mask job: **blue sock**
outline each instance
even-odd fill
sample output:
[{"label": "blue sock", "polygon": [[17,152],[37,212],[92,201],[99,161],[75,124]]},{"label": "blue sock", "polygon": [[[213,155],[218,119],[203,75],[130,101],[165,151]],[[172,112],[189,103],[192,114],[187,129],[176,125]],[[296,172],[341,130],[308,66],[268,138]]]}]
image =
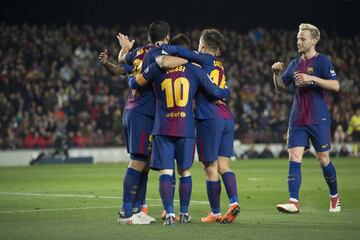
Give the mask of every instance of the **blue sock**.
[{"label": "blue sock", "polygon": [[173,197],[174,196],[172,188],[172,177],[171,175],[161,174],[159,180],[159,190],[160,194],[164,209],[165,209],[167,214],[174,214]]},{"label": "blue sock", "polygon": [[299,198],[299,192],[301,181],[301,163],[290,161],[289,163],[288,182],[288,190],[290,194],[290,198],[298,200]]},{"label": "blue sock", "polygon": [[141,210],[139,209],[141,208],[140,206],[145,204],[146,202],[147,180],[148,182],[148,172],[144,171],[141,174],[141,176],[139,182],[139,187],[136,195],[135,196],[133,203],[133,209]]},{"label": "blue sock", "polygon": [[180,207],[180,213],[188,213],[192,189],[192,177],[190,176],[186,176],[188,177],[180,177],[179,189]]},{"label": "blue sock", "polygon": [[326,167],[322,167],[324,177],[329,187],[330,193],[330,195],[334,196],[335,195],[338,193],[337,187],[337,183],[336,172],[335,168],[331,161],[330,161],[328,165]]},{"label": "blue sock", "polygon": [[173,196],[173,200],[175,196],[173,195],[175,195],[176,181],[176,174],[174,170],[173,173],[172,178],[172,182]]},{"label": "blue sock", "polygon": [[220,200],[221,188],[221,184],[220,180],[216,181],[208,181],[207,179],[206,183],[207,191],[208,198],[212,212],[212,213],[216,214],[220,213]]},{"label": "blue sock", "polygon": [[223,183],[224,183],[229,200],[230,205],[231,204],[237,202],[238,202],[237,189],[236,177],[235,176],[233,172],[225,172],[222,176]]},{"label": "blue sock", "polygon": [[139,182],[141,174],[141,173],[131,168],[128,168],[123,181],[123,201],[122,210],[124,211],[125,217],[131,217],[133,213],[132,204],[138,189]]}]

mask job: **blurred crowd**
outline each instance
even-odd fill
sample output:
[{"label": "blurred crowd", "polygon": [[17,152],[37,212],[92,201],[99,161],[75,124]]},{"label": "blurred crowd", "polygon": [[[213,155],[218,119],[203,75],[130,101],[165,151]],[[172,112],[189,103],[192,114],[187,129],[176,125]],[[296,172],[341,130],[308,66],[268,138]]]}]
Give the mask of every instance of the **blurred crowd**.
[{"label": "blurred crowd", "polygon": [[[111,58],[115,59],[120,48],[115,35],[120,31],[135,39],[135,46],[146,43],[147,26],[139,25],[106,27],[100,26],[77,26],[69,24],[64,26],[10,25],[0,23],[0,149],[28,148],[43,148],[53,146],[57,130],[65,131],[72,147],[99,146],[118,146],[124,144],[122,129],[122,114],[128,91],[127,83],[124,76],[114,77],[110,75],[98,60],[98,55],[106,47]],[[271,66],[274,61],[283,61],[285,64],[298,55],[296,47],[296,27],[294,31],[276,30],[266,30],[257,28],[245,33],[241,33],[234,30],[220,29],[225,37],[221,55],[224,62],[228,84],[232,92],[229,101],[236,123],[235,138],[244,143],[256,143],[285,142],[288,120],[292,102],[292,93],[276,93],[273,87]],[[318,50],[331,58],[341,84],[340,93],[328,93],[326,97],[332,117],[332,126],[331,130],[334,142],[341,143],[351,141],[351,137],[347,134],[348,125],[350,118],[360,106],[360,36],[342,37],[322,31]],[[196,50],[201,29],[180,30],[191,38],[194,50]],[[181,32],[173,28],[172,35]]]}]

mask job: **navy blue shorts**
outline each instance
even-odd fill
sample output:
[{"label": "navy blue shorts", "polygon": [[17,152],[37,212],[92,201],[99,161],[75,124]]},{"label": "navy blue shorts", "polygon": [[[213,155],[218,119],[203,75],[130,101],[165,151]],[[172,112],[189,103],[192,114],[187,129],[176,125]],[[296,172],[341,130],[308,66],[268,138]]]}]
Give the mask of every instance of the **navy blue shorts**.
[{"label": "navy blue shorts", "polygon": [[203,162],[212,162],[217,160],[218,156],[231,157],[233,156],[234,130],[234,119],[206,119],[198,121],[196,133],[197,137],[197,148],[199,160]]},{"label": "navy blue shorts", "polygon": [[176,159],[178,169],[185,170],[191,167],[193,163],[195,148],[195,138],[176,137],[168,136],[157,135],[153,137],[152,153],[151,162],[151,168],[156,170],[169,169],[174,169],[175,165],[174,159]]},{"label": "navy blue shorts", "polygon": [[[151,144],[151,132],[153,128],[154,118],[150,116],[146,115],[133,111],[125,110],[123,114],[123,124],[125,140],[126,145],[128,153],[133,154],[139,155],[139,154],[143,155],[147,157],[150,156]],[[139,158],[134,160],[140,160]]]},{"label": "navy blue shorts", "polygon": [[299,127],[295,126],[291,126],[288,131],[288,141],[287,139],[289,149],[295,147],[305,147],[307,150],[310,146],[310,140],[316,152],[321,152],[330,151],[331,147],[330,126],[326,125],[315,125],[311,126],[303,126]]}]

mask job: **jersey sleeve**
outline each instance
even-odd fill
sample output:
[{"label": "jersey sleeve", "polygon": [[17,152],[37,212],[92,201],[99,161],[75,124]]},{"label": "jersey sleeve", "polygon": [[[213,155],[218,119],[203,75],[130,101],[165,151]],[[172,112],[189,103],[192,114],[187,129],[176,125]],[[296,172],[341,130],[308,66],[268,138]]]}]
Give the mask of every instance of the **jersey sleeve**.
[{"label": "jersey sleeve", "polygon": [[289,86],[294,80],[294,70],[295,60],[293,60],[287,67],[286,69],[281,76],[282,80],[284,84],[284,85]]},{"label": "jersey sleeve", "polygon": [[133,65],[133,62],[136,55],[137,49],[133,50],[129,52],[125,55],[125,63],[131,65]]},{"label": "jersey sleeve", "polygon": [[323,65],[323,69],[324,79],[335,80],[337,79],[336,73],[334,69],[331,60],[326,57],[324,57]]},{"label": "jersey sleeve", "polygon": [[153,81],[154,77],[162,73],[161,72],[161,71],[157,64],[153,63],[150,66],[145,69],[143,73],[140,74],[135,77],[133,76],[129,76],[128,81],[128,85],[133,89],[138,89],[147,85],[152,81]]},{"label": "jersey sleeve", "polygon": [[202,54],[191,50],[180,46],[168,45],[162,45],[161,48],[166,52],[171,55],[175,55],[186,59],[192,62],[194,62],[202,66],[203,68],[207,63],[208,65],[208,58],[206,57]]},{"label": "jersey sleeve", "polygon": [[127,64],[123,64],[123,66],[127,74],[128,74],[132,73],[133,67],[132,65]]},{"label": "jersey sleeve", "polygon": [[199,81],[200,85],[204,90],[206,93],[213,97],[218,99],[222,99],[227,98],[230,94],[230,90],[227,88],[220,88],[215,84],[212,81],[208,74],[202,69],[198,67],[194,67],[194,72]]}]

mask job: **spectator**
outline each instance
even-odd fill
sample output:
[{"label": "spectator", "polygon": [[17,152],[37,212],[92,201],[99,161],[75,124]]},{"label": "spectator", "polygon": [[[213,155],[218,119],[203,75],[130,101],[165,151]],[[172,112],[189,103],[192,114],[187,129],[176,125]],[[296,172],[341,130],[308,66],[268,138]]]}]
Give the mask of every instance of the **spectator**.
[{"label": "spectator", "polygon": [[[123,144],[122,130],[117,122],[122,120],[117,109],[123,109],[128,87],[124,77],[111,77],[100,65],[97,59],[98,52],[105,47],[113,54],[110,58],[116,58],[119,50],[113,42],[114,36],[118,29],[111,27],[74,26],[70,24],[56,27],[29,25],[14,25],[0,24],[0,113],[0,148],[35,147],[34,138],[36,132],[41,136],[52,139],[55,134],[54,119],[72,118],[67,127],[72,132],[81,132],[84,139],[84,147],[96,144],[88,137],[98,135],[97,130],[101,129],[101,144],[112,145]],[[291,94],[279,96],[271,88],[269,81],[272,76],[269,66],[274,60],[274,56],[281,56],[281,60],[287,64],[296,52],[291,40],[296,39],[296,31],[268,30],[261,28],[255,28],[246,33],[242,33],[229,29],[222,30],[225,38],[225,49],[221,52],[229,85],[232,91],[229,101],[229,105],[236,118],[236,139],[248,144],[274,142],[281,143],[285,141],[290,105],[292,98]],[[336,131],[339,124],[347,132],[352,110],[357,108],[360,104],[360,35],[350,37],[328,37],[321,47],[320,51],[331,53],[337,74],[341,84],[340,94],[329,93],[326,98],[333,118],[332,135],[336,141],[342,139]],[[126,31],[140,44],[146,42],[146,25],[130,25]],[[193,29],[184,33],[192,37],[194,50],[201,29]],[[42,141],[41,145],[51,146],[52,141]]]}]

